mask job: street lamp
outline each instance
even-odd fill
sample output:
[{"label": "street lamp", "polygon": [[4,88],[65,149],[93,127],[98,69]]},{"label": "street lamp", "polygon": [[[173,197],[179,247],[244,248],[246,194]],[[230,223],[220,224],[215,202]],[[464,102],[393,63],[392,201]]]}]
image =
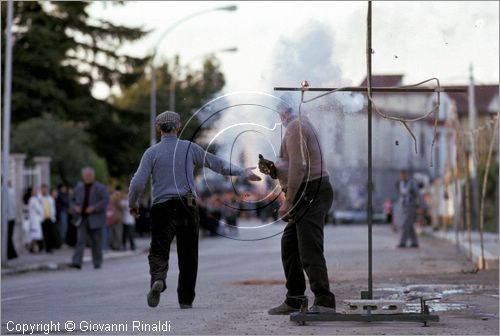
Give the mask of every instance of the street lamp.
[{"label": "street lamp", "polygon": [[156,74],[154,62],[158,51],[158,47],[165,37],[173,30],[178,26],[184,22],[193,18],[210,12],[217,11],[227,11],[232,12],[237,10],[237,5],[228,5],[230,6],[225,6],[206,9],[191,14],[175,22],[167,28],[158,41],[154,47],[152,56],[151,61],[151,86],[150,109],[150,143],[152,147],[156,142],[155,124],[156,110]]},{"label": "street lamp", "polygon": [[5,50],[4,77],[3,128],[2,161],[1,201],[1,259],[3,265],[7,260],[8,226],[7,211],[8,185],[10,165],[10,135],[11,113],[11,98],[12,76],[12,52],[13,42],[12,35],[13,13],[13,0],[9,0],[7,4],[7,17]]},{"label": "street lamp", "polygon": [[[174,111],[175,111],[175,99],[176,91],[177,71],[178,69],[176,65],[172,72],[170,85],[169,96],[169,110]],[[231,48],[226,48],[220,49],[207,53],[199,55],[191,59],[187,62],[187,66],[188,65],[195,60],[209,55],[213,55],[218,53],[231,52],[237,52],[239,48],[235,47],[229,47]]]}]

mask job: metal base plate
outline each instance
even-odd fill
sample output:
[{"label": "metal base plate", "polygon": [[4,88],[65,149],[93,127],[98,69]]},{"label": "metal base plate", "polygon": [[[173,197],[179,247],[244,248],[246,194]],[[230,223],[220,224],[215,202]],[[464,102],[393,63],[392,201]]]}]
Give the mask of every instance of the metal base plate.
[{"label": "metal base plate", "polygon": [[363,321],[367,322],[378,321],[389,321],[412,322],[423,322],[425,325],[428,321],[439,322],[439,316],[430,314],[412,313],[390,314],[379,314],[381,315],[373,314],[368,315],[362,314],[343,314],[337,313],[333,314],[319,313],[301,313],[299,312],[290,314],[290,321],[298,322],[317,321]]}]

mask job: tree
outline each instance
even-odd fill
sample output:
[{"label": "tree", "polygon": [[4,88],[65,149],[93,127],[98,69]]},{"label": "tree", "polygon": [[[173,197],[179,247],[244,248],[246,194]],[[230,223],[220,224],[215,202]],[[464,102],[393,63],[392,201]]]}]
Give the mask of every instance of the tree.
[{"label": "tree", "polygon": [[81,169],[85,166],[91,166],[95,168],[97,180],[107,183],[109,179],[109,176],[105,160],[99,157],[89,146],[90,138],[81,125],[68,121],[61,121],[50,115],[45,115],[39,118],[33,118],[17,125],[13,130],[12,151],[26,153],[29,159],[35,156],[47,156],[51,157],[52,184],[55,185],[61,183],[73,185],[81,178]]},{"label": "tree", "polygon": [[[93,97],[91,91],[96,82],[104,82],[111,86],[126,88],[136,81],[142,75],[144,66],[148,61],[147,57],[141,58],[124,55],[118,51],[122,43],[136,41],[145,35],[146,31],[141,28],[131,28],[115,25],[108,21],[89,17],[86,11],[91,2],[66,1],[55,2],[35,1],[15,1],[14,8],[13,33],[14,37],[13,54],[12,113],[12,120],[15,125],[32,118],[38,118],[47,113],[61,120],[69,120],[81,122],[90,137],[90,144],[99,155],[106,158],[112,174],[120,174],[123,161],[122,144],[125,126],[116,122],[116,116],[129,113],[106,102]],[[5,24],[6,2],[2,1],[2,55],[5,39]],[[118,137],[110,141],[111,134]],[[114,149],[115,140],[118,144]],[[129,118],[134,121],[134,115]]]},{"label": "tree", "polygon": [[[203,130],[207,125],[200,127],[200,121],[197,117],[186,123],[192,117],[193,113],[214,97],[225,85],[224,75],[220,71],[220,64],[214,56],[205,59],[201,70],[194,70],[186,69],[183,75],[177,77],[175,89],[175,101],[176,111],[180,114],[182,124],[186,127],[183,131],[182,138],[196,141],[201,135]],[[138,146],[133,150],[138,155],[133,157],[138,162],[140,155],[148,145],[150,133],[150,74],[146,75],[131,86],[123,91],[122,95],[112,97],[112,103],[118,107],[135,112],[138,124],[138,129],[134,129],[134,143],[129,143],[130,146]],[[172,71],[167,62],[156,68],[157,102],[157,109],[158,113],[168,109]],[[217,117],[211,118],[210,127],[217,118]],[[176,65],[180,60],[176,58]]]}]

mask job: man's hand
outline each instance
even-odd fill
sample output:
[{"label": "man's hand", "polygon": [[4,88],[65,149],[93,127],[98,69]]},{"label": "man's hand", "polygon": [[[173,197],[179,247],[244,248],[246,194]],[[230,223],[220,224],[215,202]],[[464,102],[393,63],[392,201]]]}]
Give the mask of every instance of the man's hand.
[{"label": "man's hand", "polygon": [[281,219],[286,222],[288,222],[291,218],[290,211],[292,207],[292,205],[285,199],[281,205],[278,211],[278,214]]},{"label": "man's hand", "polygon": [[73,209],[76,214],[80,214],[81,212],[81,207],[79,206],[74,206]]},{"label": "man's hand", "polygon": [[85,213],[90,214],[94,212],[95,210],[96,209],[92,206],[88,206],[86,209]]},{"label": "man's hand", "polygon": [[274,162],[269,160],[265,159],[262,154],[259,154],[259,159],[258,163],[259,171],[264,174],[268,175],[275,179],[277,178],[277,171]]},{"label": "man's hand", "polygon": [[245,169],[246,174],[246,178],[250,181],[259,181],[262,179],[251,171],[257,167],[250,167]]},{"label": "man's hand", "polygon": [[130,207],[129,210],[130,214],[135,218],[138,218],[139,216],[139,207],[137,206],[133,206],[135,207]]}]

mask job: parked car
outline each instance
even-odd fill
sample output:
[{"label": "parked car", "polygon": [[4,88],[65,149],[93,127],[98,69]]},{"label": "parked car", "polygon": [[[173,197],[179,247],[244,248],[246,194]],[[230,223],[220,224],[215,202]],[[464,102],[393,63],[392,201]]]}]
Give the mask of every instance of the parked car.
[{"label": "parked car", "polygon": [[[337,224],[356,223],[367,223],[367,210],[333,210],[329,213],[328,220],[329,223]],[[372,222],[375,223],[385,223],[385,217],[383,213],[373,213]]]}]

